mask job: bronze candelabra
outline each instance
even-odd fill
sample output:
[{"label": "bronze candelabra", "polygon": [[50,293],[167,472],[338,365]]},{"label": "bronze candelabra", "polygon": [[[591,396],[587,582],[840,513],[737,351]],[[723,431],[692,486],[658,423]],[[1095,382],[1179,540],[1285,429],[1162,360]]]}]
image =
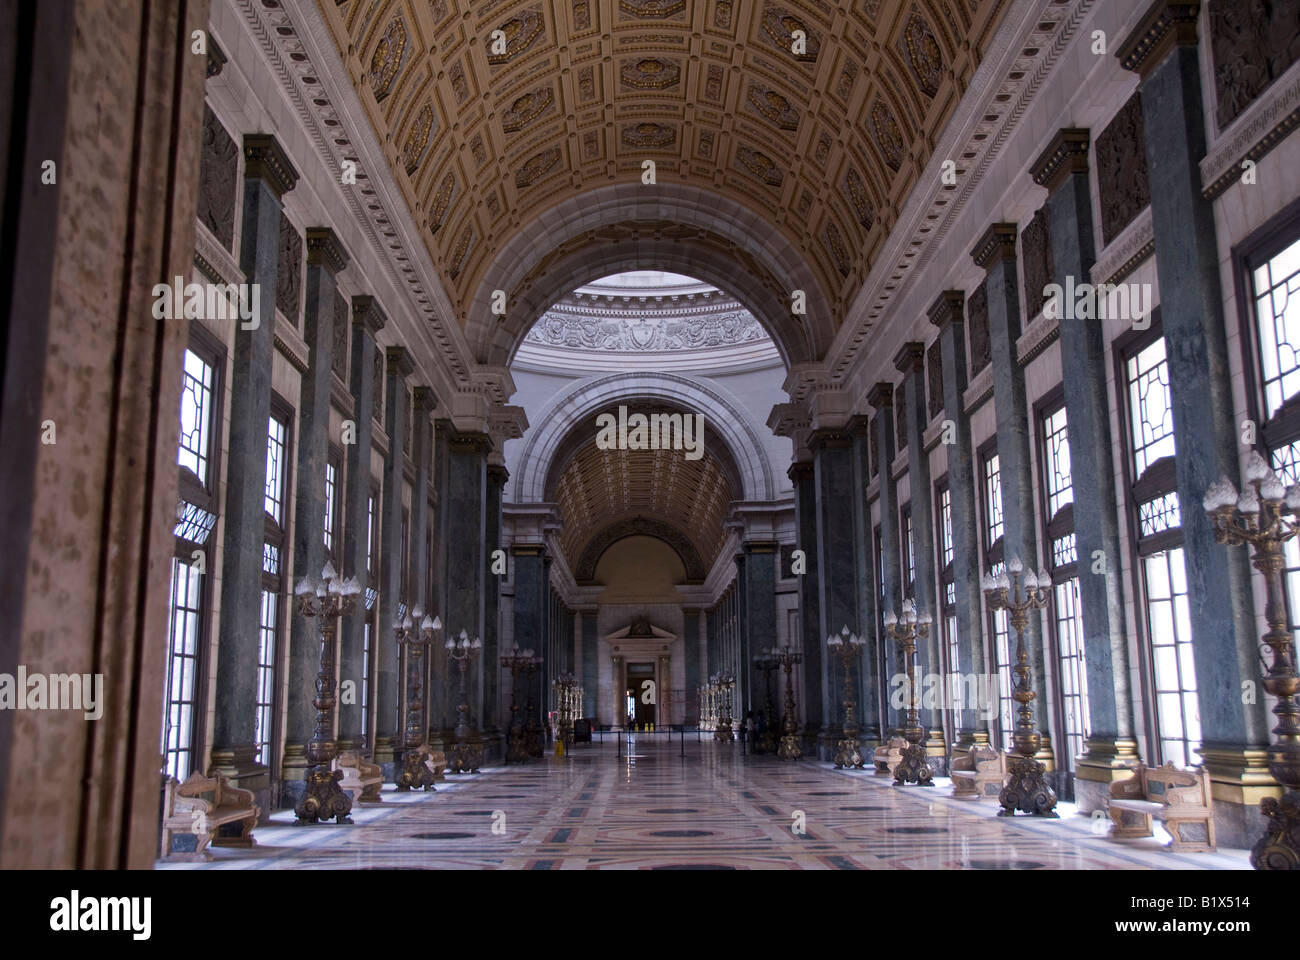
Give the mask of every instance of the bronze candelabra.
[{"label": "bronze candelabra", "polygon": [[855,717],[856,702],[851,670],[865,644],[864,639],[850,632],[845,624],[840,636],[832,635],[827,638],[827,645],[831,653],[840,657],[844,672],[844,700],[845,719],[841,738],[838,742],[833,764],[837,770],[847,767],[862,769],[864,765],[857,738],[860,728]]},{"label": "bronze candelabra", "polygon": [[472,731],[465,685],[465,675],[469,662],[481,654],[482,644],[480,637],[470,638],[462,628],[458,638],[449,637],[445,644],[449,658],[457,664],[459,672],[459,690],[458,719],[454,731],[456,739],[448,769],[452,773],[477,773],[482,762],[482,749],[470,741]]},{"label": "bronze candelabra", "polygon": [[565,750],[573,743],[573,697],[577,684],[576,677],[570,672],[566,672],[559,675],[553,682],[553,688],[556,694],[557,712],[557,727],[556,731],[557,743],[564,743]]},{"label": "bronze candelabra", "polygon": [[[398,644],[407,649],[407,670],[410,677],[405,734],[404,768],[396,780],[396,789],[402,793],[415,788],[436,792],[436,777],[428,765],[429,751],[420,748],[425,746],[426,719],[421,661],[434,639],[434,635],[442,629],[440,617],[429,618],[418,605],[394,627]],[[418,632],[414,628],[414,619],[421,619]]]},{"label": "bronze candelabra", "polygon": [[802,655],[800,651],[792,650],[788,645],[778,652],[774,648],[774,655],[778,663],[783,666],[786,677],[786,686],[784,702],[784,713],[782,721],[782,735],[777,753],[781,760],[798,760],[803,754],[798,742],[797,733],[796,707],[793,686],[792,667],[802,662]]},{"label": "bronze candelabra", "polygon": [[334,640],[336,623],[339,616],[350,616],[354,611],[361,588],[355,577],[341,583],[332,564],[326,563],[318,583],[305,576],[296,586],[295,593],[299,614],[318,620],[320,640],[319,669],[315,683],[316,695],[312,702],[316,710],[315,732],[307,746],[306,755],[310,765],[305,775],[306,791],[295,808],[298,825],[316,823],[334,818],[337,824],[351,823],[350,812],[353,800],[337,785],[343,774],[331,766],[338,750],[332,734],[336,701],[335,689]]},{"label": "bronze candelabra", "polygon": [[1045,570],[1036,575],[1032,569],[1024,569],[1021,559],[1017,556],[1009,560],[1001,574],[982,576],[981,585],[991,610],[1005,609],[1017,636],[1016,664],[1013,670],[1016,678],[1011,697],[1019,704],[1013,742],[1019,756],[1007,758],[1008,780],[998,797],[1001,807],[998,816],[1014,816],[1016,811],[1047,818],[1059,818],[1054,809],[1057,802],[1056,793],[1044,778],[1045,765],[1034,759],[1041,745],[1041,737],[1034,725],[1031,705],[1035,697],[1024,639],[1024,631],[1028,624],[1028,611],[1043,609],[1047,604],[1051,581]]},{"label": "bronze candelabra", "polygon": [[1279,721],[1272,731],[1275,738],[1267,753],[1270,774],[1286,789],[1281,798],[1265,797],[1259,807],[1267,822],[1266,831],[1251,849],[1250,862],[1258,870],[1300,870],[1300,705],[1297,701],[1300,683],[1297,673],[1293,638],[1287,624],[1283,572],[1285,565],[1283,546],[1300,530],[1300,485],[1284,486],[1260,454],[1252,450],[1244,469],[1248,485],[1240,494],[1226,478],[1211,485],[1204,498],[1204,507],[1213,518],[1216,541],[1227,545],[1251,544],[1254,549],[1252,564],[1264,575],[1266,591],[1265,618],[1269,627],[1261,642],[1272,657],[1262,683],[1277,702],[1272,711]]},{"label": "bronze candelabra", "polygon": [[720,698],[720,715],[713,739],[724,742],[734,742],[734,736],[732,726],[732,712],[731,691],[734,687],[735,679],[730,673],[715,674],[711,679],[719,692]]},{"label": "bronze candelabra", "polygon": [[764,674],[765,707],[763,711],[764,719],[764,731],[761,739],[755,745],[755,753],[775,753],[777,749],[776,719],[772,695],[771,674],[780,667],[779,652],[775,647],[768,651],[754,655],[753,660],[755,667]]},{"label": "bronze candelabra", "polygon": [[529,758],[527,747],[525,722],[521,720],[516,696],[519,673],[523,671],[530,675],[540,664],[540,658],[535,657],[533,648],[520,649],[516,647],[508,654],[503,654],[500,658],[500,663],[510,669],[512,677],[511,696],[511,720],[508,733],[506,763],[526,762]]},{"label": "bronze candelabra", "polygon": [[895,785],[903,786],[911,782],[921,786],[933,786],[933,772],[930,767],[923,742],[925,731],[919,720],[915,671],[917,640],[927,638],[932,619],[928,613],[918,615],[914,601],[908,600],[903,603],[903,613],[901,619],[890,610],[884,617],[886,632],[890,638],[901,643],[909,693],[909,700],[902,735],[909,745],[902,750],[902,758],[895,770]]}]

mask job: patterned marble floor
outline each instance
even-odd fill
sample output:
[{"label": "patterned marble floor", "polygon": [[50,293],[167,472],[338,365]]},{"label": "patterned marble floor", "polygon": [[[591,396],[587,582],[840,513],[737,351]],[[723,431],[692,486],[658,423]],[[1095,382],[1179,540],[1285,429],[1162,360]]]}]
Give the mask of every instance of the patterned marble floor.
[{"label": "patterned marble floor", "polygon": [[[477,776],[452,777],[433,794],[400,794],[386,786],[383,805],[354,810],[355,826],[294,827],[292,811],[282,811],[254,833],[259,846],[249,850],[217,849],[210,864],[158,864],[164,869],[946,869],[1248,869],[1246,851],[1222,849],[1214,854],[1176,854],[1162,848],[1159,839],[1116,841],[1093,833],[1093,821],[1062,803],[1060,821],[996,818],[996,803],[952,800],[950,782],[941,778],[934,789],[893,787],[890,779],[861,771],[836,771],[827,763],[744,756],[741,747],[685,738],[684,744],[665,734],[632,736],[618,760],[616,740],[577,746],[565,760],[548,759],[523,766],[489,767]],[[802,811],[803,834],[791,830]]]}]

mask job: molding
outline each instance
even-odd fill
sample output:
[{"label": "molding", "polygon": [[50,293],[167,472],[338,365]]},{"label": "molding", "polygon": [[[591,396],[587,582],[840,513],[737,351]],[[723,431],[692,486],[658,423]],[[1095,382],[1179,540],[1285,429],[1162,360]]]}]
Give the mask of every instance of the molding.
[{"label": "molding", "polygon": [[867,401],[870,406],[878,411],[888,408],[892,409],[894,388],[891,383],[882,381],[875,384],[871,387],[867,395]]},{"label": "molding", "polygon": [[1000,222],[990,225],[970,253],[977,266],[990,271],[1004,260],[1015,260],[1018,231],[1016,223]]},{"label": "molding", "polygon": [[963,290],[947,290],[942,292],[927,312],[931,324],[938,328],[942,329],[950,323],[964,323],[966,295]]},{"label": "molding", "polygon": [[1047,318],[1040,311],[1022,333],[1015,345],[1017,360],[1022,366],[1028,364],[1046,350],[1059,336],[1059,320]]},{"label": "molding", "polygon": [[362,326],[373,335],[383,329],[387,322],[387,318],[381,306],[374,297],[367,295],[357,295],[352,297],[352,313],[354,325]]},{"label": "molding", "polygon": [[293,324],[288,321],[278,309],[275,312],[273,335],[275,347],[301,375],[306,375],[309,369],[310,350],[307,344]]},{"label": "molding", "polygon": [[901,374],[924,373],[926,345],[921,341],[906,341],[899,349],[894,357],[894,365]]},{"label": "molding", "polygon": [[306,261],[308,265],[323,265],[332,276],[345,269],[349,261],[349,257],[343,245],[333,230],[327,227],[308,227],[305,232]]},{"label": "molding", "polygon": [[1214,200],[1237,182],[1241,172],[1241,163],[1246,160],[1258,161],[1300,126],[1300,60],[1298,60],[1225,129],[1200,163],[1203,197]]},{"label": "molding", "polygon": [[989,363],[978,373],[970,379],[962,396],[962,402],[965,413],[969,416],[993,395],[994,389],[993,364]]},{"label": "molding", "polygon": [[1101,251],[1090,271],[1090,278],[1093,283],[1118,283],[1154,254],[1154,234],[1152,209],[1149,205],[1136,216],[1113,241]]}]

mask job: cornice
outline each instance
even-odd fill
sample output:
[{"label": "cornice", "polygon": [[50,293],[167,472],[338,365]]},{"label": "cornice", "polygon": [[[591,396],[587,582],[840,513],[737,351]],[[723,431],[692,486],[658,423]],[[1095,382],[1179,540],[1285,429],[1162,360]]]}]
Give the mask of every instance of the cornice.
[{"label": "cornice", "polygon": [[1062,128],[1056,135],[1045,150],[1030,167],[1030,175],[1034,182],[1052,192],[1072,174],[1079,173],[1087,174],[1088,168],[1088,154],[1090,146],[1090,130],[1083,128]]}]

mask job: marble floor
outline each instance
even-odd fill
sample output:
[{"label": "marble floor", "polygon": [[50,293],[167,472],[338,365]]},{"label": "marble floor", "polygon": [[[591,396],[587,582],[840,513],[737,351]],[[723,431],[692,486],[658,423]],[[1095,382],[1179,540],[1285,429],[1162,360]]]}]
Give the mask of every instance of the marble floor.
[{"label": "marble floor", "polygon": [[959,869],[1249,869],[1246,851],[1220,848],[1217,853],[1177,854],[1162,848],[1159,827],[1156,838],[1119,841],[1094,833],[1094,821],[1063,802],[1060,821],[996,818],[996,803],[953,800],[949,781],[940,778],[933,789],[893,787],[891,779],[864,771],[835,771],[829,763],[745,756],[741,747],[659,733],[626,738],[620,760],[615,739],[575,746],[568,757],[486,769],[477,776],[453,776],[433,793],[399,794],[385,786],[383,805],[354,809],[355,825],[294,827],[292,811],[282,811],[254,832],[258,846],[248,850],[216,849],[209,864],[158,864],[161,869]]}]

